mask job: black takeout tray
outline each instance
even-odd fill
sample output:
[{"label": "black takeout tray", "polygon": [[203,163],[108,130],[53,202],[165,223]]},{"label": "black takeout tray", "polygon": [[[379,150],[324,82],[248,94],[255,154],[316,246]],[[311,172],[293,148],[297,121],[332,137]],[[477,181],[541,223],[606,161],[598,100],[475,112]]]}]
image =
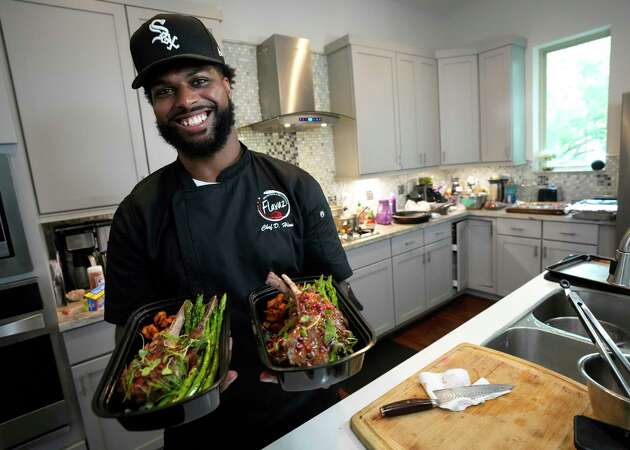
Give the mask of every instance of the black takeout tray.
[{"label": "black takeout tray", "polygon": [[575,286],[594,289],[614,293],[630,295],[630,289],[625,287],[612,284],[607,281],[610,265],[615,261],[610,258],[589,254],[577,254],[579,255],[569,256],[558,262],[546,267],[547,272],[544,278],[550,281],[560,282],[561,280],[565,279]]},{"label": "black takeout tray", "polygon": [[[353,353],[333,363],[323,364],[310,367],[295,367],[274,365],[267,352],[264,341],[262,322],[267,301],[276,296],[280,291],[268,286],[264,286],[255,290],[250,294],[249,298],[253,330],[256,337],[258,350],[261,361],[267,368],[277,376],[281,388],[286,391],[304,391],[325,388],[342,381],[358,373],[362,368],[365,354],[375,343],[375,335],[368,323],[358,311],[355,305],[340,291],[337,283],[332,281],[337,292],[338,306],[348,321],[349,327],[357,339]],[[293,280],[296,284],[309,283],[315,281],[319,276],[297,278]]]},{"label": "black takeout tray", "polygon": [[[117,345],[100,381],[92,401],[92,409],[98,417],[116,418],[125,429],[132,431],[150,430],[171,427],[192,421],[209,413],[216,409],[220,403],[219,386],[227,374],[230,358],[229,344],[230,326],[229,299],[224,312],[220,336],[219,352],[219,364],[217,378],[209,390],[165,407],[148,410],[129,410],[129,405],[123,404],[122,396],[117,387],[122,372],[142,347],[143,341],[141,334],[142,327],[151,323],[155,314],[163,309],[169,315],[177,313],[185,298],[160,301],[143,306],[134,311],[127,322],[121,342]],[[205,301],[212,297],[204,296]]]}]

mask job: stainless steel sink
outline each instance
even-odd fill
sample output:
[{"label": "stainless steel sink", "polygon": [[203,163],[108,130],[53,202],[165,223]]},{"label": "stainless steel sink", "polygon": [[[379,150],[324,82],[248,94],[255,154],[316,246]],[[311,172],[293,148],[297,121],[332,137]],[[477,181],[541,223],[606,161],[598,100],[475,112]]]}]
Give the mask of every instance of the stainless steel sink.
[{"label": "stainless steel sink", "polygon": [[[597,351],[583,328],[563,291],[559,288],[555,293],[543,301],[531,311],[525,314],[511,326],[499,332],[481,345],[507,353],[533,362],[565,375],[581,383],[585,381],[578,372],[577,362],[583,355]],[[630,347],[630,343],[626,340],[630,334],[630,296],[607,293],[591,290],[577,290],[580,296],[600,321],[608,322],[607,329],[621,336],[617,340],[621,346]]]},{"label": "stainless steel sink", "polygon": [[596,352],[594,346],[582,341],[540,329],[525,327],[514,327],[508,329],[483,345],[487,347],[519,357],[535,363],[571,378],[581,383],[585,381],[579,373],[577,365],[578,359],[587,354]]}]

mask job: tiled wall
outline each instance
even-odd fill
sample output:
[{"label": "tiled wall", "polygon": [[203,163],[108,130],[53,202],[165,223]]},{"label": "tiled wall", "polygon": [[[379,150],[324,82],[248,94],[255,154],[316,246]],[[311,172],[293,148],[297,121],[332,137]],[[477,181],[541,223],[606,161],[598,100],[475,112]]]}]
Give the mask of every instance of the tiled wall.
[{"label": "tiled wall", "polygon": [[[600,173],[589,172],[579,173],[546,173],[543,178],[532,170],[531,164],[518,167],[491,165],[474,165],[436,168],[354,181],[336,181],[332,131],[329,127],[315,130],[287,133],[262,133],[249,130],[239,130],[239,138],[252,149],[295,163],[313,175],[321,184],[325,194],[329,197],[334,197],[348,206],[355,206],[358,202],[375,206],[378,199],[389,197],[389,193],[397,193],[400,185],[406,187],[420,176],[432,176],[435,186],[450,184],[452,177],[458,177],[461,183],[477,181],[487,187],[489,178],[493,175],[508,175],[519,185],[529,186],[529,191],[535,191],[536,184],[548,182],[560,186],[561,199],[569,202],[598,195],[614,195],[617,191],[618,157],[609,157],[606,169]],[[225,61],[237,69],[236,82],[233,97],[236,107],[236,118],[237,126],[260,121],[261,117],[257,74],[256,45],[225,41],[224,46]],[[326,111],[330,110],[330,99],[326,56],[314,52],[312,56],[315,100],[316,109]],[[404,194],[398,197],[399,204],[404,201]],[[374,199],[368,200],[368,191],[372,193]]]}]

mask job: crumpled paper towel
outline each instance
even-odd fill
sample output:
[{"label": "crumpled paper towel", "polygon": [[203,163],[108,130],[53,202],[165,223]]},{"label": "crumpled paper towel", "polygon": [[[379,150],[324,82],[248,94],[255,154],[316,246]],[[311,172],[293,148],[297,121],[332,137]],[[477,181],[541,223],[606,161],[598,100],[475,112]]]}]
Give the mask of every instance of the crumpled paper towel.
[{"label": "crumpled paper towel", "polygon": [[[437,398],[433,392],[435,390],[467,386],[471,385],[468,371],[457,367],[456,369],[450,369],[442,373],[422,372],[419,375],[419,380],[430,398],[435,399]],[[470,406],[479,404],[506,394],[511,391],[498,392],[500,393],[491,394],[475,399],[464,397],[452,400],[443,404],[438,407],[453,411],[462,411]],[[484,378],[479,378],[473,385],[489,384],[488,380]]]}]

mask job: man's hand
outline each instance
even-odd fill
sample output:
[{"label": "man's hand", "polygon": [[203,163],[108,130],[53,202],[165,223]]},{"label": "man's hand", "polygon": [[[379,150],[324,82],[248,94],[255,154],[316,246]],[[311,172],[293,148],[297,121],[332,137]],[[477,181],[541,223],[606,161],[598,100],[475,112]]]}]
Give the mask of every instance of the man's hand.
[{"label": "man's hand", "polygon": [[266,383],[278,383],[278,379],[277,376],[272,374],[272,373],[266,371],[262,371],[264,372],[261,372],[259,378],[261,382]]}]

